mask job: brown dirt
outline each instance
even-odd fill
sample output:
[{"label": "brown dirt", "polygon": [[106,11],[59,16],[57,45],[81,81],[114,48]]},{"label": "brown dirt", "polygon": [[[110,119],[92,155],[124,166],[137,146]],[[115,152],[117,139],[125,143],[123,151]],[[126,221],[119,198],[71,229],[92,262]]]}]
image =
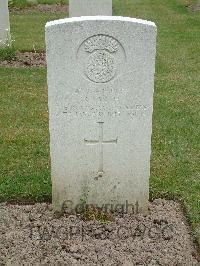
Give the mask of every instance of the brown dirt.
[{"label": "brown dirt", "polygon": [[17,52],[16,55],[16,59],[11,61],[0,61],[0,67],[46,67],[46,58],[45,53],[26,52],[22,53],[23,52]]},{"label": "brown dirt", "polygon": [[62,5],[56,4],[52,5],[44,4],[39,4],[34,6],[33,6],[22,9],[18,8],[11,8],[10,11],[11,13],[18,14],[23,14],[35,12],[48,13],[66,13],[66,15],[67,17],[68,7],[67,5]]},{"label": "brown dirt", "polygon": [[0,265],[50,265],[54,266],[59,265],[77,265],[90,266],[94,265],[117,266],[132,266],[136,265],[151,266],[186,266],[199,265],[197,259],[197,253],[190,234],[190,229],[187,224],[180,205],[176,202],[158,199],[149,204],[150,214],[145,217],[142,215],[133,215],[115,216],[113,221],[106,224],[103,224],[97,221],[83,221],[79,216],[69,215],[65,214],[62,218],[56,219],[53,215],[51,206],[46,203],[31,205],[12,205],[4,203],[0,205]]},{"label": "brown dirt", "polygon": [[192,5],[188,6],[188,9],[193,12],[197,12],[200,11],[200,1],[199,3]]}]

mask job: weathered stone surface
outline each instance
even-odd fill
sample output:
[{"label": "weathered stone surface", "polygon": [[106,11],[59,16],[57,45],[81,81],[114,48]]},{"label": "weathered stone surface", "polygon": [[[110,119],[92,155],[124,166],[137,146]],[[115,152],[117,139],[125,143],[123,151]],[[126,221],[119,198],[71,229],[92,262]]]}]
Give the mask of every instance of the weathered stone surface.
[{"label": "weathered stone surface", "polygon": [[50,22],[46,24],[46,37],[48,76],[50,129],[51,162],[53,189],[53,202],[55,210],[60,211],[65,201],[72,201],[73,207],[81,201],[85,201],[90,204],[96,204],[100,207],[104,204],[133,204],[135,208],[139,207],[139,211],[146,212],[148,203],[152,123],[154,76],[156,44],[156,27],[154,23],[136,19],[117,17],[104,17],[98,16],[66,19]]},{"label": "weathered stone surface", "polygon": [[112,0],[69,0],[69,17],[89,16],[94,16],[101,15],[108,16],[112,16]]},{"label": "weathered stone surface", "polygon": [[3,47],[10,43],[10,28],[9,17],[8,4],[8,0],[0,0],[0,47]]}]

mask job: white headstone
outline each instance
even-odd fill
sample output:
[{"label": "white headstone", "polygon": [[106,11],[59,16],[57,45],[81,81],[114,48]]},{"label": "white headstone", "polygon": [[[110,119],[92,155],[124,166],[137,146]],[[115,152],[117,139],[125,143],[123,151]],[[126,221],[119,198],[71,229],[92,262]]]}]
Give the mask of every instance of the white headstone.
[{"label": "white headstone", "polygon": [[0,47],[4,47],[5,45],[10,44],[10,28],[9,17],[8,4],[8,0],[0,0]]},{"label": "white headstone", "polygon": [[83,200],[90,204],[97,204],[100,208],[104,204],[131,204],[139,207],[139,211],[146,212],[148,204],[150,165],[152,122],[154,79],[156,44],[156,27],[154,23],[142,20],[119,17],[84,17],[60,20],[47,23],[46,28],[46,38],[48,73],[49,110],[50,122],[50,139],[54,210],[60,211],[64,202],[71,202],[74,207]]},{"label": "white headstone", "polygon": [[101,15],[108,16],[112,16],[112,0],[69,0],[69,17],[89,16],[94,16]]}]

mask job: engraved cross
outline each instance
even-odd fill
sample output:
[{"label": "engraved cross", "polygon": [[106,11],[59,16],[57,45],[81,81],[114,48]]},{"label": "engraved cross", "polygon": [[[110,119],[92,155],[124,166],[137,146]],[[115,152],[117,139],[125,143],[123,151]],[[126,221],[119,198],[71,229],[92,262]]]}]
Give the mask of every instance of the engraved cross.
[{"label": "engraved cross", "polygon": [[112,140],[104,140],[103,135],[104,134],[103,130],[103,126],[104,122],[98,122],[99,126],[99,139],[97,140],[90,140],[84,139],[86,145],[99,145],[99,166],[97,179],[98,177],[102,177],[104,172],[103,169],[103,145],[106,144],[116,144],[118,139],[117,138]]}]

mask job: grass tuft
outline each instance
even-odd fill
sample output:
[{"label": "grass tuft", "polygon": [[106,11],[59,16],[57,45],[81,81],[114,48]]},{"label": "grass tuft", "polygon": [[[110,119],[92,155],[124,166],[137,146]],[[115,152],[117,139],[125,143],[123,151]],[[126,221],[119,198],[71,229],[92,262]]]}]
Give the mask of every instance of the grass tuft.
[{"label": "grass tuft", "polygon": [[30,5],[27,0],[9,0],[9,4],[8,2],[9,6],[9,8],[18,7],[16,8],[21,8],[21,9],[26,7],[30,6]]},{"label": "grass tuft", "polygon": [[11,61],[15,59],[16,57],[16,50],[12,47],[8,47],[4,48],[1,48],[0,51],[0,61],[5,61],[5,60],[7,61]]}]

